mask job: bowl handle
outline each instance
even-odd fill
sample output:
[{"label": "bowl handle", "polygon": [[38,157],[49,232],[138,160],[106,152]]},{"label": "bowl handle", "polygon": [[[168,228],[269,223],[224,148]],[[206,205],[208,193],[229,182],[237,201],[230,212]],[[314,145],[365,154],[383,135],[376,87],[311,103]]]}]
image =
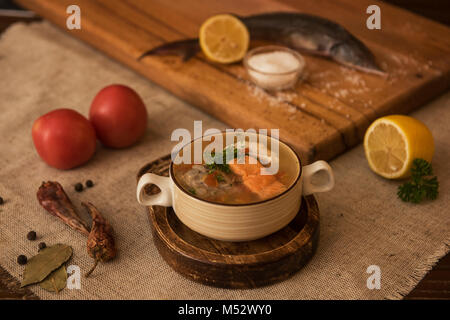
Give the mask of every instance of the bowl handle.
[{"label": "bowl handle", "polygon": [[[320,160],[308,165],[303,167],[303,195],[307,195],[318,192],[325,192],[333,189],[335,183],[334,176],[332,169],[327,162]],[[320,184],[312,184],[312,176],[322,170],[326,171],[328,175],[328,181],[324,183]]]},{"label": "bowl handle", "polygon": [[[142,205],[149,206],[156,205],[163,206],[167,207],[172,206],[172,185],[171,178],[165,177],[150,173],[145,173],[139,180],[137,188],[137,198],[138,202]],[[160,188],[161,192],[157,194],[153,195],[149,195],[144,192],[145,186],[150,184],[154,184]]]}]

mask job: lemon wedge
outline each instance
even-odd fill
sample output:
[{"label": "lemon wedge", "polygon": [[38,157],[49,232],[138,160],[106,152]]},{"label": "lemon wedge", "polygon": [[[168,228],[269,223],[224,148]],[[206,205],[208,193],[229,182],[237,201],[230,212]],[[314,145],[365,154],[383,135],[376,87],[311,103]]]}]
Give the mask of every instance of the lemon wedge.
[{"label": "lemon wedge", "polygon": [[370,125],[365,134],[364,141],[365,154],[371,169],[376,173],[386,178],[391,179],[403,178],[409,176],[412,163],[415,158],[421,158],[429,162],[431,162],[434,151],[434,143],[432,135],[429,129],[420,121],[409,116],[399,115],[393,115],[380,118],[376,120]]},{"label": "lemon wedge", "polygon": [[231,63],[241,60],[246,54],[249,44],[249,33],[245,25],[237,18],[229,14],[220,14],[208,18],[201,26],[199,34],[199,40],[201,48],[206,57],[215,62],[224,63]]}]

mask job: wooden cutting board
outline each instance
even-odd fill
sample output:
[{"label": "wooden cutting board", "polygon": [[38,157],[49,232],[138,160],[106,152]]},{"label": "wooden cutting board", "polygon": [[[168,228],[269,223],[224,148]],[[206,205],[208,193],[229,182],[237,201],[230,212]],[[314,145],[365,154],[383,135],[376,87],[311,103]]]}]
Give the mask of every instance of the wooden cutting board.
[{"label": "wooden cutting board", "polygon": [[[79,0],[75,2],[81,7],[81,30],[70,30],[66,29],[66,8],[74,2],[70,0],[17,0],[20,4],[35,11],[61,27],[69,33],[83,40],[140,73],[171,92],[214,116],[235,128],[280,128],[280,138],[293,145],[307,163],[320,158],[327,160],[360,142],[368,125],[376,118],[388,114],[409,112],[450,87],[450,29],[444,26],[387,4],[374,1],[332,0],[226,0],[200,0],[178,1],[156,0]],[[307,78],[293,90],[275,94],[264,91],[251,84],[241,64],[226,66],[211,63],[201,54],[184,63],[177,57],[149,57],[137,62],[137,57],[150,48],[168,41],[196,37],[200,25],[208,17],[214,14],[228,12],[244,15],[274,11],[298,11],[321,16],[338,22],[360,39],[373,51],[379,63],[390,75],[387,79],[354,71],[322,58],[306,56]],[[369,30],[366,26],[366,7],[376,3],[381,9],[381,30]]]}]

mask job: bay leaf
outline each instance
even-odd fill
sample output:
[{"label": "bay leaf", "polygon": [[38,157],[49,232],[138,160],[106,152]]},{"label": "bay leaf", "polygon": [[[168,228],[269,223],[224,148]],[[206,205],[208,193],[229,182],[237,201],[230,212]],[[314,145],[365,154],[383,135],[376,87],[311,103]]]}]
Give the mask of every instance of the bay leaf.
[{"label": "bay leaf", "polygon": [[41,282],[39,284],[40,287],[48,291],[57,293],[66,287],[67,281],[67,272],[65,266],[66,265],[63,265],[54,271]]},{"label": "bay leaf", "polygon": [[44,280],[53,271],[57,269],[62,265],[69,260],[72,255],[73,250],[70,246],[62,244],[57,244],[41,250],[38,254],[30,258],[26,264],[21,285],[21,287],[40,282]]}]

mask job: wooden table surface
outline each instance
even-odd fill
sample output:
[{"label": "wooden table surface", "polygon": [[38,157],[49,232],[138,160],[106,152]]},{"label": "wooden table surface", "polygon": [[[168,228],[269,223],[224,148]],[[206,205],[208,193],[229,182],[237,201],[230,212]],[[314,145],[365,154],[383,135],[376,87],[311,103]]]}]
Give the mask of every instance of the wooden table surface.
[{"label": "wooden table surface", "polygon": [[[450,299],[450,253],[439,261],[434,267],[405,298],[411,300],[434,299]],[[18,281],[12,277],[0,266],[0,299],[38,299],[29,289],[20,289],[20,285]],[[427,17],[434,19],[443,23],[450,24],[450,15],[448,10],[428,10],[428,2],[409,1],[389,0],[388,2],[401,5],[404,9],[410,9],[418,13],[425,12]],[[12,23],[18,21],[32,21],[38,18],[2,16],[0,13],[0,33]],[[438,7],[448,8],[449,4],[444,0],[440,1],[431,1],[437,8],[438,2],[442,5]],[[446,16],[442,12],[447,12]]]}]

